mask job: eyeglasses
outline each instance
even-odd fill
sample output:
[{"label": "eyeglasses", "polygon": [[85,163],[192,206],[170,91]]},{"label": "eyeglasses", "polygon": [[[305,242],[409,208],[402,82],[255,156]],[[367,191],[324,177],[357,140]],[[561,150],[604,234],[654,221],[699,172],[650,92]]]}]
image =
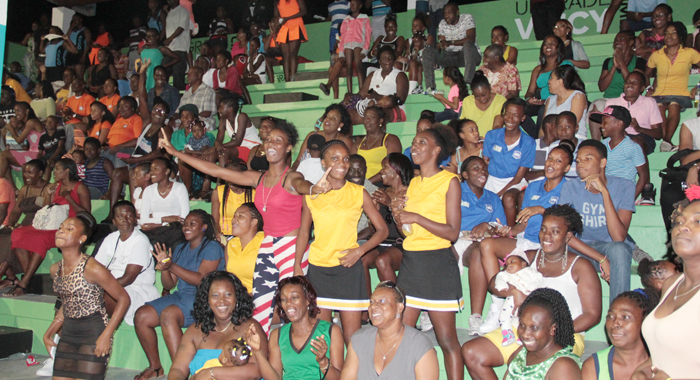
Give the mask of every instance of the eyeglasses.
[{"label": "eyeglasses", "polygon": [[552,28],[554,29],[558,29],[562,28],[560,29],[566,28],[566,25],[560,24],[561,25],[556,25]]},{"label": "eyeglasses", "polygon": [[651,17],[655,19],[658,18],[662,18],[666,16],[668,14],[664,13],[660,13],[656,14],[652,14],[652,16]]},{"label": "eyeglasses", "polygon": [[394,290],[400,296],[401,302],[401,303],[405,304],[406,300],[405,296],[402,290],[398,287],[396,283],[392,281],[381,281],[375,288],[375,289],[384,288],[390,288]]}]

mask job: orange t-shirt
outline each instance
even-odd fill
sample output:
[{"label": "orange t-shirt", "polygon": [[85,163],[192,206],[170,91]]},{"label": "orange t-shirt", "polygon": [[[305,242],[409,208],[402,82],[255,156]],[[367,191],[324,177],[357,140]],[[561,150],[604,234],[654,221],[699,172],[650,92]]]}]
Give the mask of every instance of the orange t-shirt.
[{"label": "orange t-shirt", "polygon": [[110,148],[139,137],[142,132],[142,120],[136,113],[127,119],[119,117],[111,127],[108,137],[108,143]]},{"label": "orange t-shirt", "polygon": [[121,99],[120,95],[116,94],[115,94],[110,98],[106,96],[105,96],[99,99],[99,101],[105,105],[108,109],[110,112],[115,113],[115,110],[117,110],[117,104],[120,99]]},{"label": "orange t-shirt", "polygon": [[[66,106],[70,108],[74,113],[84,117],[90,115],[90,108],[91,104],[95,101],[94,97],[86,93],[79,97],[75,96],[70,97],[67,101]],[[71,124],[81,122],[78,118],[74,118],[67,122],[67,124]]]},{"label": "orange t-shirt", "polygon": [[101,123],[97,124],[98,123],[95,124],[90,132],[88,137],[93,137],[99,139],[100,133],[102,129],[111,129],[112,125],[109,121],[102,121]]}]

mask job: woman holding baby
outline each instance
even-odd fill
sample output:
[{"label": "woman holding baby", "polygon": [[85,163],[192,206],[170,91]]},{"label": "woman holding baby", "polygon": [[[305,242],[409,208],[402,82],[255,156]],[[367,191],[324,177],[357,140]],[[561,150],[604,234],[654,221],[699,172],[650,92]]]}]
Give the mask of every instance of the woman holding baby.
[{"label": "woman holding baby", "polygon": [[[193,313],[195,323],[188,328],[183,336],[168,375],[169,380],[184,380],[188,378],[196,380],[208,379],[260,379],[261,373],[255,356],[245,358],[245,353],[241,356],[241,351],[248,352],[246,348],[231,350],[231,346],[236,346],[235,341],[246,336],[247,331],[252,330],[259,336],[265,335],[259,323],[253,319],[253,301],[246,289],[235,275],[224,271],[215,271],[204,277],[198,287]],[[267,338],[260,339],[258,350],[266,357],[268,353]]]},{"label": "woman holding baby", "polygon": [[[579,256],[568,250],[567,244],[573,236],[582,232],[583,226],[580,214],[570,205],[554,205],[544,211],[539,236],[541,249],[527,251],[526,256],[529,267],[537,270],[542,276],[540,286],[556,290],[564,296],[570,310],[574,325],[575,341],[573,352],[580,356],[584,348],[583,336],[585,332],[600,322],[602,307],[602,296],[600,282],[596,271],[588,260],[579,260]],[[462,355],[471,378],[492,379],[496,378],[493,368],[504,365],[519,346],[513,343],[504,347],[501,345],[503,338],[502,332],[499,328],[481,337],[472,340],[462,345]],[[496,275],[490,279],[489,289],[494,296],[501,297],[513,296],[516,307],[521,304],[525,298],[525,294],[514,286],[510,286],[503,290],[498,290],[496,286]],[[513,326],[518,326],[514,321]]]}]

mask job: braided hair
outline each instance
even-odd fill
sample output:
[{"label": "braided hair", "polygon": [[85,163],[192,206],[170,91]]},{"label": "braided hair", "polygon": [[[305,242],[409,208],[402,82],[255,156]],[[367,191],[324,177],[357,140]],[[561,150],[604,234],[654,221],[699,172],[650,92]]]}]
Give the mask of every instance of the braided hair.
[{"label": "braided hair", "polygon": [[331,147],[335,145],[342,145],[349,153],[349,149],[347,146],[343,141],[339,140],[332,140],[325,143],[321,150],[321,159],[323,159],[326,151]]},{"label": "braided hair", "polygon": [[90,241],[96,227],[97,223],[94,217],[90,213],[85,211],[80,212],[76,213],[75,219],[79,221],[82,225],[84,229],[82,234],[86,236],[86,240],[81,243],[80,247],[81,249]]},{"label": "braided hair", "polygon": [[573,320],[566,299],[556,290],[549,288],[540,288],[533,291],[523,302],[520,308],[519,314],[521,319],[528,307],[533,306],[538,306],[546,310],[550,315],[555,326],[554,342],[564,348],[575,345],[574,332],[575,334]]},{"label": "braided hair", "polygon": [[543,214],[543,218],[550,216],[555,216],[563,218],[567,227],[568,231],[572,232],[575,235],[580,235],[583,231],[583,224],[581,216],[571,204],[556,204],[546,209]]},{"label": "braided hair", "polygon": [[649,315],[658,304],[660,300],[660,294],[654,289],[636,289],[632,291],[627,291],[619,294],[613,301],[613,303],[620,299],[624,298],[628,299],[632,301],[641,309],[642,313],[642,317]]},{"label": "braided hair", "polygon": [[242,204],[242,205],[238,208],[243,207],[247,208],[251,215],[251,218],[258,221],[257,227],[257,231],[259,232],[263,230],[264,222],[262,215],[253,202],[247,202]]},{"label": "braided hair", "polygon": [[211,215],[205,211],[200,209],[191,210],[188,216],[193,215],[199,217],[202,223],[207,226],[205,233],[205,239],[211,240],[213,241],[217,241],[216,234],[214,226],[214,221]]}]

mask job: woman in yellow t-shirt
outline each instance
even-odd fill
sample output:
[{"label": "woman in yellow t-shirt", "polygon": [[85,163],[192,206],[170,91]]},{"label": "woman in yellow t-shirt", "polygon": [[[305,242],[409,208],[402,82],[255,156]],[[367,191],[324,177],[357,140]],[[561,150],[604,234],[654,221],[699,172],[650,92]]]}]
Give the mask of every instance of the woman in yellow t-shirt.
[{"label": "woman in yellow t-shirt", "polygon": [[404,254],[396,283],[406,292],[406,308],[402,322],[409,326],[415,326],[421,310],[427,310],[445,359],[445,367],[450,379],[462,378],[464,369],[455,323],[456,313],[463,308],[462,288],[457,260],[451,249],[451,244],[459,238],[461,218],[461,189],[458,176],[437,166],[454,152],[457,139],[452,130],[444,126],[438,126],[416,134],[411,149],[413,163],[421,166],[421,175],[412,180],[404,197],[396,197],[392,204],[392,209],[397,225],[406,237],[403,243]]},{"label": "woman in yellow t-shirt", "polygon": [[491,87],[487,79],[481,71],[477,71],[471,83],[472,95],[465,97],[462,106],[461,119],[470,119],[477,123],[479,130],[480,136],[484,136],[488,131],[502,127],[504,122],[501,115],[502,107],[507,99],[501,95],[491,91]]},{"label": "woman in yellow t-shirt", "polygon": [[252,293],[252,286],[256,261],[261,244],[264,237],[264,232],[262,232],[263,220],[260,213],[252,202],[248,202],[242,204],[235,212],[232,219],[231,230],[234,236],[228,243],[226,247],[226,254],[225,258],[227,271],[236,275],[247,289],[248,293]]},{"label": "woman in yellow t-shirt", "polygon": [[693,107],[693,100],[688,89],[690,68],[700,62],[700,53],[691,47],[684,47],[688,31],[682,22],[671,22],[666,28],[664,35],[665,46],[661,49],[654,51],[648,59],[646,73],[647,78],[651,78],[652,72],[656,68],[656,78],[652,84],[653,91],[652,96],[656,101],[662,116],[663,141],[660,146],[662,152],[673,151],[674,146],[671,141],[680,122],[680,114],[686,109]]},{"label": "woman in yellow t-shirt", "polygon": [[[247,187],[241,187],[227,181],[224,185],[219,185],[211,195],[211,209],[218,240],[224,245],[230,240],[233,235],[232,230],[232,220],[237,209],[246,202],[252,202],[254,198],[254,189]],[[229,163],[225,168],[235,171],[243,172],[247,170],[247,164],[242,160],[238,158]]]},{"label": "woman in yellow t-shirt", "polygon": [[[331,183],[333,190],[318,196],[305,196],[303,202],[301,225],[296,246],[295,275],[301,274],[301,262],[307,246],[310,229],[313,221],[315,238],[309,249],[309,265],[306,277],[314,287],[318,295],[317,302],[321,309],[320,318],[330,322],[332,310],[339,310],[345,342],[349,345],[352,334],[361,328],[361,314],[369,307],[369,297],[366,286],[364,268],[360,259],[366,253],[374,248],[388,236],[388,228],[383,218],[373,203],[372,196],[361,186],[345,180],[348,171],[350,152],[348,147],[341,140],[331,140],[325,144],[321,152],[322,166],[327,169],[324,178]],[[357,241],[357,225],[363,210],[375,228],[374,234],[361,246]]]}]

